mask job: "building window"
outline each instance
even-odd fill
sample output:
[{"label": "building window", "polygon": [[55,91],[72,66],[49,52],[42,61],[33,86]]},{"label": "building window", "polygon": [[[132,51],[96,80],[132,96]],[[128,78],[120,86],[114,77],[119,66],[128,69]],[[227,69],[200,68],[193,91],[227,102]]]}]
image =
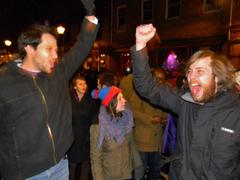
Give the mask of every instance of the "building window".
[{"label": "building window", "polygon": [[166,19],[174,19],[180,16],[180,10],[181,0],[166,0]]},{"label": "building window", "polygon": [[120,5],[122,6],[118,6],[117,9],[117,31],[120,32],[125,32],[126,30],[126,5]]},{"label": "building window", "polygon": [[203,8],[203,12],[206,13],[210,13],[220,11],[223,9],[223,0],[204,0]]},{"label": "building window", "polygon": [[152,21],[153,13],[153,1],[151,0],[142,0],[142,22],[151,21]]}]

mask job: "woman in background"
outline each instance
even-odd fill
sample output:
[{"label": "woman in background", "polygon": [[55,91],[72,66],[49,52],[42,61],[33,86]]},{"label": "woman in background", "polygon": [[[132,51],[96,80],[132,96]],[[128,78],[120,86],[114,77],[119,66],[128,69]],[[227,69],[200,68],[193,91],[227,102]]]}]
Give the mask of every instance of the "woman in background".
[{"label": "woman in background", "polygon": [[90,155],[92,172],[94,180],[110,180],[131,179],[133,169],[141,166],[141,160],[139,155],[137,152],[134,141],[132,136],[133,120],[132,112],[126,107],[126,101],[120,89],[115,86],[108,87],[104,87],[100,90],[94,90],[91,94],[93,98],[99,98],[101,101],[101,105],[98,118],[99,120],[98,124],[93,124],[90,128],[90,135],[91,153]]},{"label": "woman in background", "polygon": [[70,89],[72,101],[72,123],[74,139],[74,142],[68,153],[69,164],[70,180],[88,180],[91,173],[90,168],[90,137],[89,128],[92,121],[97,118],[97,114],[98,114],[95,103],[87,91],[87,87],[86,80],[78,73],[73,79],[70,85]]}]

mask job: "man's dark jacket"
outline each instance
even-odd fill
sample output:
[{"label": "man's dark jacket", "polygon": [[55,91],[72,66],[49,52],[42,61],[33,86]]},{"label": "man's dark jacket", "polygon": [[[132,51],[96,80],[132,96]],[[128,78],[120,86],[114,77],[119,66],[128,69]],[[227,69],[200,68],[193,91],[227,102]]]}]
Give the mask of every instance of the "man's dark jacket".
[{"label": "man's dark jacket", "polygon": [[166,86],[158,86],[152,77],[148,62],[149,58],[146,48],[136,52],[135,47],[131,47],[131,54],[133,61],[133,67],[134,81],[136,88],[140,94],[148,99],[153,103],[169,109],[176,113],[179,117],[177,127],[177,144],[178,148],[171,165],[170,179],[174,180],[178,179],[181,180],[240,180],[240,104],[239,97],[232,93],[227,91],[218,93],[215,99],[203,105],[195,103],[192,99],[190,93],[181,96],[174,90]]},{"label": "man's dark jacket", "polygon": [[36,175],[53,166],[62,159],[72,143],[72,130],[71,123],[72,119],[71,112],[71,103],[68,88],[68,81],[85,59],[89,52],[96,37],[98,26],[84,18],[77,41],[71,50],[66,54],[63,57],[52,74],[48,75],[44,73],[38,74],[35,78],[30,76],[18,67],[19,60],[10,62],[1,67],[0,72],[0,172],[4,180],[19,180]]}]

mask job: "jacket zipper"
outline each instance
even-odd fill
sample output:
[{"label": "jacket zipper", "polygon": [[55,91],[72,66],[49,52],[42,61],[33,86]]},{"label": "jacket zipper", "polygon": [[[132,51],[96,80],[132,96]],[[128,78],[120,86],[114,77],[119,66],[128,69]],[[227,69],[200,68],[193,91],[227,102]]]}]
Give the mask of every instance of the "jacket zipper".
[{"label": "jacket zipper", "polygon": [[35,77],[33,77],[33,80],[34,84],[39,92],[41,96],[41,98],[45,108],[47,117],[46,118],[46,125],[48,132],[49,137],[52,145],[53,153],[53,160],[55,164],[57,164],[56,155],[56,150],[54,141],[52,132],[51,128],[49,124],[49,113],[47,104],[46,99],[41,89],[37,83]]}]

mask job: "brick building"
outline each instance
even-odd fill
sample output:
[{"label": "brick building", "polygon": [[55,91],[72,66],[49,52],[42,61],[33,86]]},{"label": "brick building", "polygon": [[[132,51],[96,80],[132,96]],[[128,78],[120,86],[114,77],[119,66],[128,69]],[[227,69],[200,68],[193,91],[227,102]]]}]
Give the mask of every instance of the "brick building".
[{"label": "brick building", "polygon": [[240,0],[109,0],[109,6],[105,7],[106,13],[102,22],[101,35],[97,42],[100,54],[106,59],[107,66],[120,73],[129,63],[129,47],[134,44],[136,26],[143,23],[153,23],[156,28],[161,40],[161,44],[157,41],[153,42],[150,46],[151,66],[160,66],[165,60],[169,52],[175,52],[178,58],[179,62],[184,62],[196,51],[200,49],[209,49],[226,54],[232,61],[236,68],[240,68]]}]

